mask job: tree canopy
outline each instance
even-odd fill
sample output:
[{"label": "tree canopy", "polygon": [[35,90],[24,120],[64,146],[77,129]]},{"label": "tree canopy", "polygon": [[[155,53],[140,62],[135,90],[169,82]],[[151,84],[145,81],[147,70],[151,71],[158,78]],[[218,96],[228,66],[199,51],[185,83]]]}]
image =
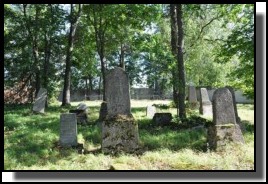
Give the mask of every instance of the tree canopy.
[{"label": "tree canopy", "polygon": [[[227,4],[223,5],[217,4],[200,4],[196,5],[180,4],[180,10],[181,14],[177,15],[172,20],[172,11],[178,14],[178,9],[173,9],[172,5],[150,4],[102,4],[78,5],[46,4],[4,4],[4,83],[5,89],[15,89],[18,93],[26,86],[30,91],[31,100],[41,87],[47,88],[50,99],[58,91],[65,90],[84,89],[88,94],[92,90],[98,90],[105,95],[105,72],[115,66],[119,66],[125,69],[129,76],[131,86],[142,84],[152,88],[158,88],[162,91],[169,90],[174,91],[173,96],[176,103],[178,94],[184,90],[186,85],[221,87],[229,85],[241,90],[249,97],[254,98],[254,5],[246,4]],[[185,77],[185,84],[181,85],[182,73]],[[174,27],[174,21],[182,24]],[[180,32],[171,32],[176,28]],[[178,56],[178,48],[182,48]],[[20,88],[15,87],[22,83]]]}]

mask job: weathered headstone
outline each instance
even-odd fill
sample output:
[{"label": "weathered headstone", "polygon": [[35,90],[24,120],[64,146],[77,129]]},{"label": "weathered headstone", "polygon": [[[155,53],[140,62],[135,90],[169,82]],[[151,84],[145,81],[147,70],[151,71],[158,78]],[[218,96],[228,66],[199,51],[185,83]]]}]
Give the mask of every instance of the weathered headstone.
[{"label": "weathered headstone", "polygon": [[155,113],[153,119],[153,121],[156,125],[165,126],[170,124],[172,119],[172,114],[170,113]]},{"label": "weathered headstone", "polygon": [[79,104],[78,104],[77,108],[72,110],[69,110],[69,113],[75,113],[77,118],[77,123],[85,124],[88,123],[88,118],[87,113],[88,113],[87,109],[88,111],[88,106],[86,104],[82,103],[81,103]]},{"label": "weathered headstone", "polygon": [[197,99],[196,90],[195,86],[189,86],[188,91],[188,99],[189,107],[193,109],[197,108],[198,107],[198,103]]},{"label": "weathered headstone", "polygon": [[103,101],[101,104],[99,116],[99,121],[103,121],[105,118],[107,114],[107,102]]},{"label": "weathered headstone", "polygon": [[149,118],[153,118],[155,113],[156,113],[156,107],[151,105],[147,106],[146,112],[146,116]]},{"label": "weathered headstone", "polygon": [[228,88],[232,95],[234,109],[236,120],[236,122],[240,127],[242,131],[245,131],[245,127],[242,125],[240,117],[238,115],[236,101],[235,93],[232,87],[230,86],[226,86],[227,90]]},{"label": "weathered headstone", "polygon": [[80,103],[79,105],[78,103],[77,109],[79,110],[83,110],[87,111],[88,107],[86,104],[82,103]]},{"label": "weathered headstone", "polygon": [[61,114],[60,119],[60,145],[64,147],[69,147],[78,145],[77,144],[77,123],[76,114],[72,113],[64,113],[66,114]]},{"label": "weathered headstone", "polygon": [[232,95],[230,91],[226,88],[219,88],[215,92],[214,91],[212,105],[213,103],[213,125],[209,127],[208,128],[208,139],[209,147],[212,149],[216,150],[225,145],[230,141],[244,143],[244,141],[242,133],[239,125],[236,124],[236,121],[234,109]]},{"label": "weathered headstone", "polygon": [[108,72],[106,76],[106,89],[107,111],[107,115],[102,123],[102,151],[105,153],[128,152],[135,152],[138,148],[138,125],[135,121],[131,113],[130,108],[130,95],[128,77],[126,73],[122,68],[116,67],[116,68]]},{"label": "weathered headstone", "polygon": [[46,101],[47,101],[47,90],[43,88],[39,88],[41,89],[39,91],[33,107],[33,111],[39,113],[44,113]]},{"label": "weathered headstone", "polygon": [[212,116],[212,104],[210,100],[209,99],[208,93],[206,88],[201,88],[200,91],[200,106],[199,110],[200,114],[206,115],[208,116]]},{"label": "weathered headstone", "polygon": [[130,95],[128,77],[124,70],[122,68],[116,67],[116,68],[112,70],[107,74],[106,79],[106,92],[107,106],[108,116],[111,116],[119,114],[124,115],[129,115],[131,114],[130,109]]}]

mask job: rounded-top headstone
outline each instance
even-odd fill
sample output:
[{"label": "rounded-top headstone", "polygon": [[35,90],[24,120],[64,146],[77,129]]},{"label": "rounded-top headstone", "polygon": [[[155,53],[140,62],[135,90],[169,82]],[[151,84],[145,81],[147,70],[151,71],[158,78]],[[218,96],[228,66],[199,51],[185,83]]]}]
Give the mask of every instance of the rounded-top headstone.
[{"label": "rounded-top headstone", "polygon": [[212,100],[213,108],[213,123],[217,125],[232,124],[236,124],[236,121],[234,109],[232,95],[230,91],[226,88],[219,88],[214,92]]},{"label": "rounded-top headstone", "polygon": [[194,103],[198,101],[197,100],[196,90],[195,86],[189,86],[189,96],[188,94],[189,101],[190,103]]},{"label": "rounded-top headstone", "polygon": [[80,103],[79,105],[78,103],[77,109],[80,110],[87,110],[88,106],[86,104],[82,103]]}]

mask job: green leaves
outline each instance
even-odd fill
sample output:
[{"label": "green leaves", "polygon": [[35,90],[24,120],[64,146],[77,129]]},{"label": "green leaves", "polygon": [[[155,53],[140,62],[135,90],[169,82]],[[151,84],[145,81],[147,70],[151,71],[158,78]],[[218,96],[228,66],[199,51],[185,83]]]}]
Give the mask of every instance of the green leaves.
[{"label": "green leaves", "polygon": [[254,96],[254,9],[254,5],[243,5],[232,8],[232,16],[236,17],[236,19],[230,19],[235,21],[236,24],[232,30],[232,32],[228,37],[225,43],[221,47],[218,54],[219,62],[225,63],[231,61],[235,57],[237,57],[239,64],[232,72],[229,76],[230,79],[234,81],[233,83],[235,87],[242,89],[244,92],[244,94],[251,98],[255,97]]}]

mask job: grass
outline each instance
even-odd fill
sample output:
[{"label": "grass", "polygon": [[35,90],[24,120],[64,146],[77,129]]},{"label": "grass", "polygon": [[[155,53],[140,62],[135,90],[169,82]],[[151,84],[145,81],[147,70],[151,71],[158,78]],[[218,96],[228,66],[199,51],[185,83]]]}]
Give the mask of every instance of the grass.
[{"label": "grass", "polygon": [[[101,143],[101,138],[100,129],[97,123],[99,108],[102,101],[89,101],[85,102],[89,107],[89,124],[85,125],[78,125],[78,142],[84,144],[84,154],[79,153],[76,149],[66,148],[61,150],[58,146],[59,134],[59,122],[60,114],[65,112],[77,106],[80,102],[74,102],[71,107],[65,108],[60,107],[60,103],[50,104],[46,111],[46,115],[33,114],[31,110],[33,105],[4,105],[4,170],[107,170],[111,169],[130,170],[249,170],[254,169],[254,110],[253,105],[238,105],[238,113],[247,130],[244,132],[245,144],[241,145],[237,145],[229,144],[225,149],[218,152],[211,152],[206,149],[206,132],[202,129],[177,129],[171,126],[160,127],[154,126],[151,120],[146,117],[146,106],[156,104],[171,104],[168,100],[155,101],[145,100],[133,100],[131,103],[133,116],[139,125],[139,129],[140,143],[144,150],[144,153],[139,155],[128,154],[112,155],[105,155],[100,151]],[[170,108],[157,110],[160,112],[169,112],[176,116],[176,108]],[[198,109],[187,110],[188,115],[198,115]]]}]

